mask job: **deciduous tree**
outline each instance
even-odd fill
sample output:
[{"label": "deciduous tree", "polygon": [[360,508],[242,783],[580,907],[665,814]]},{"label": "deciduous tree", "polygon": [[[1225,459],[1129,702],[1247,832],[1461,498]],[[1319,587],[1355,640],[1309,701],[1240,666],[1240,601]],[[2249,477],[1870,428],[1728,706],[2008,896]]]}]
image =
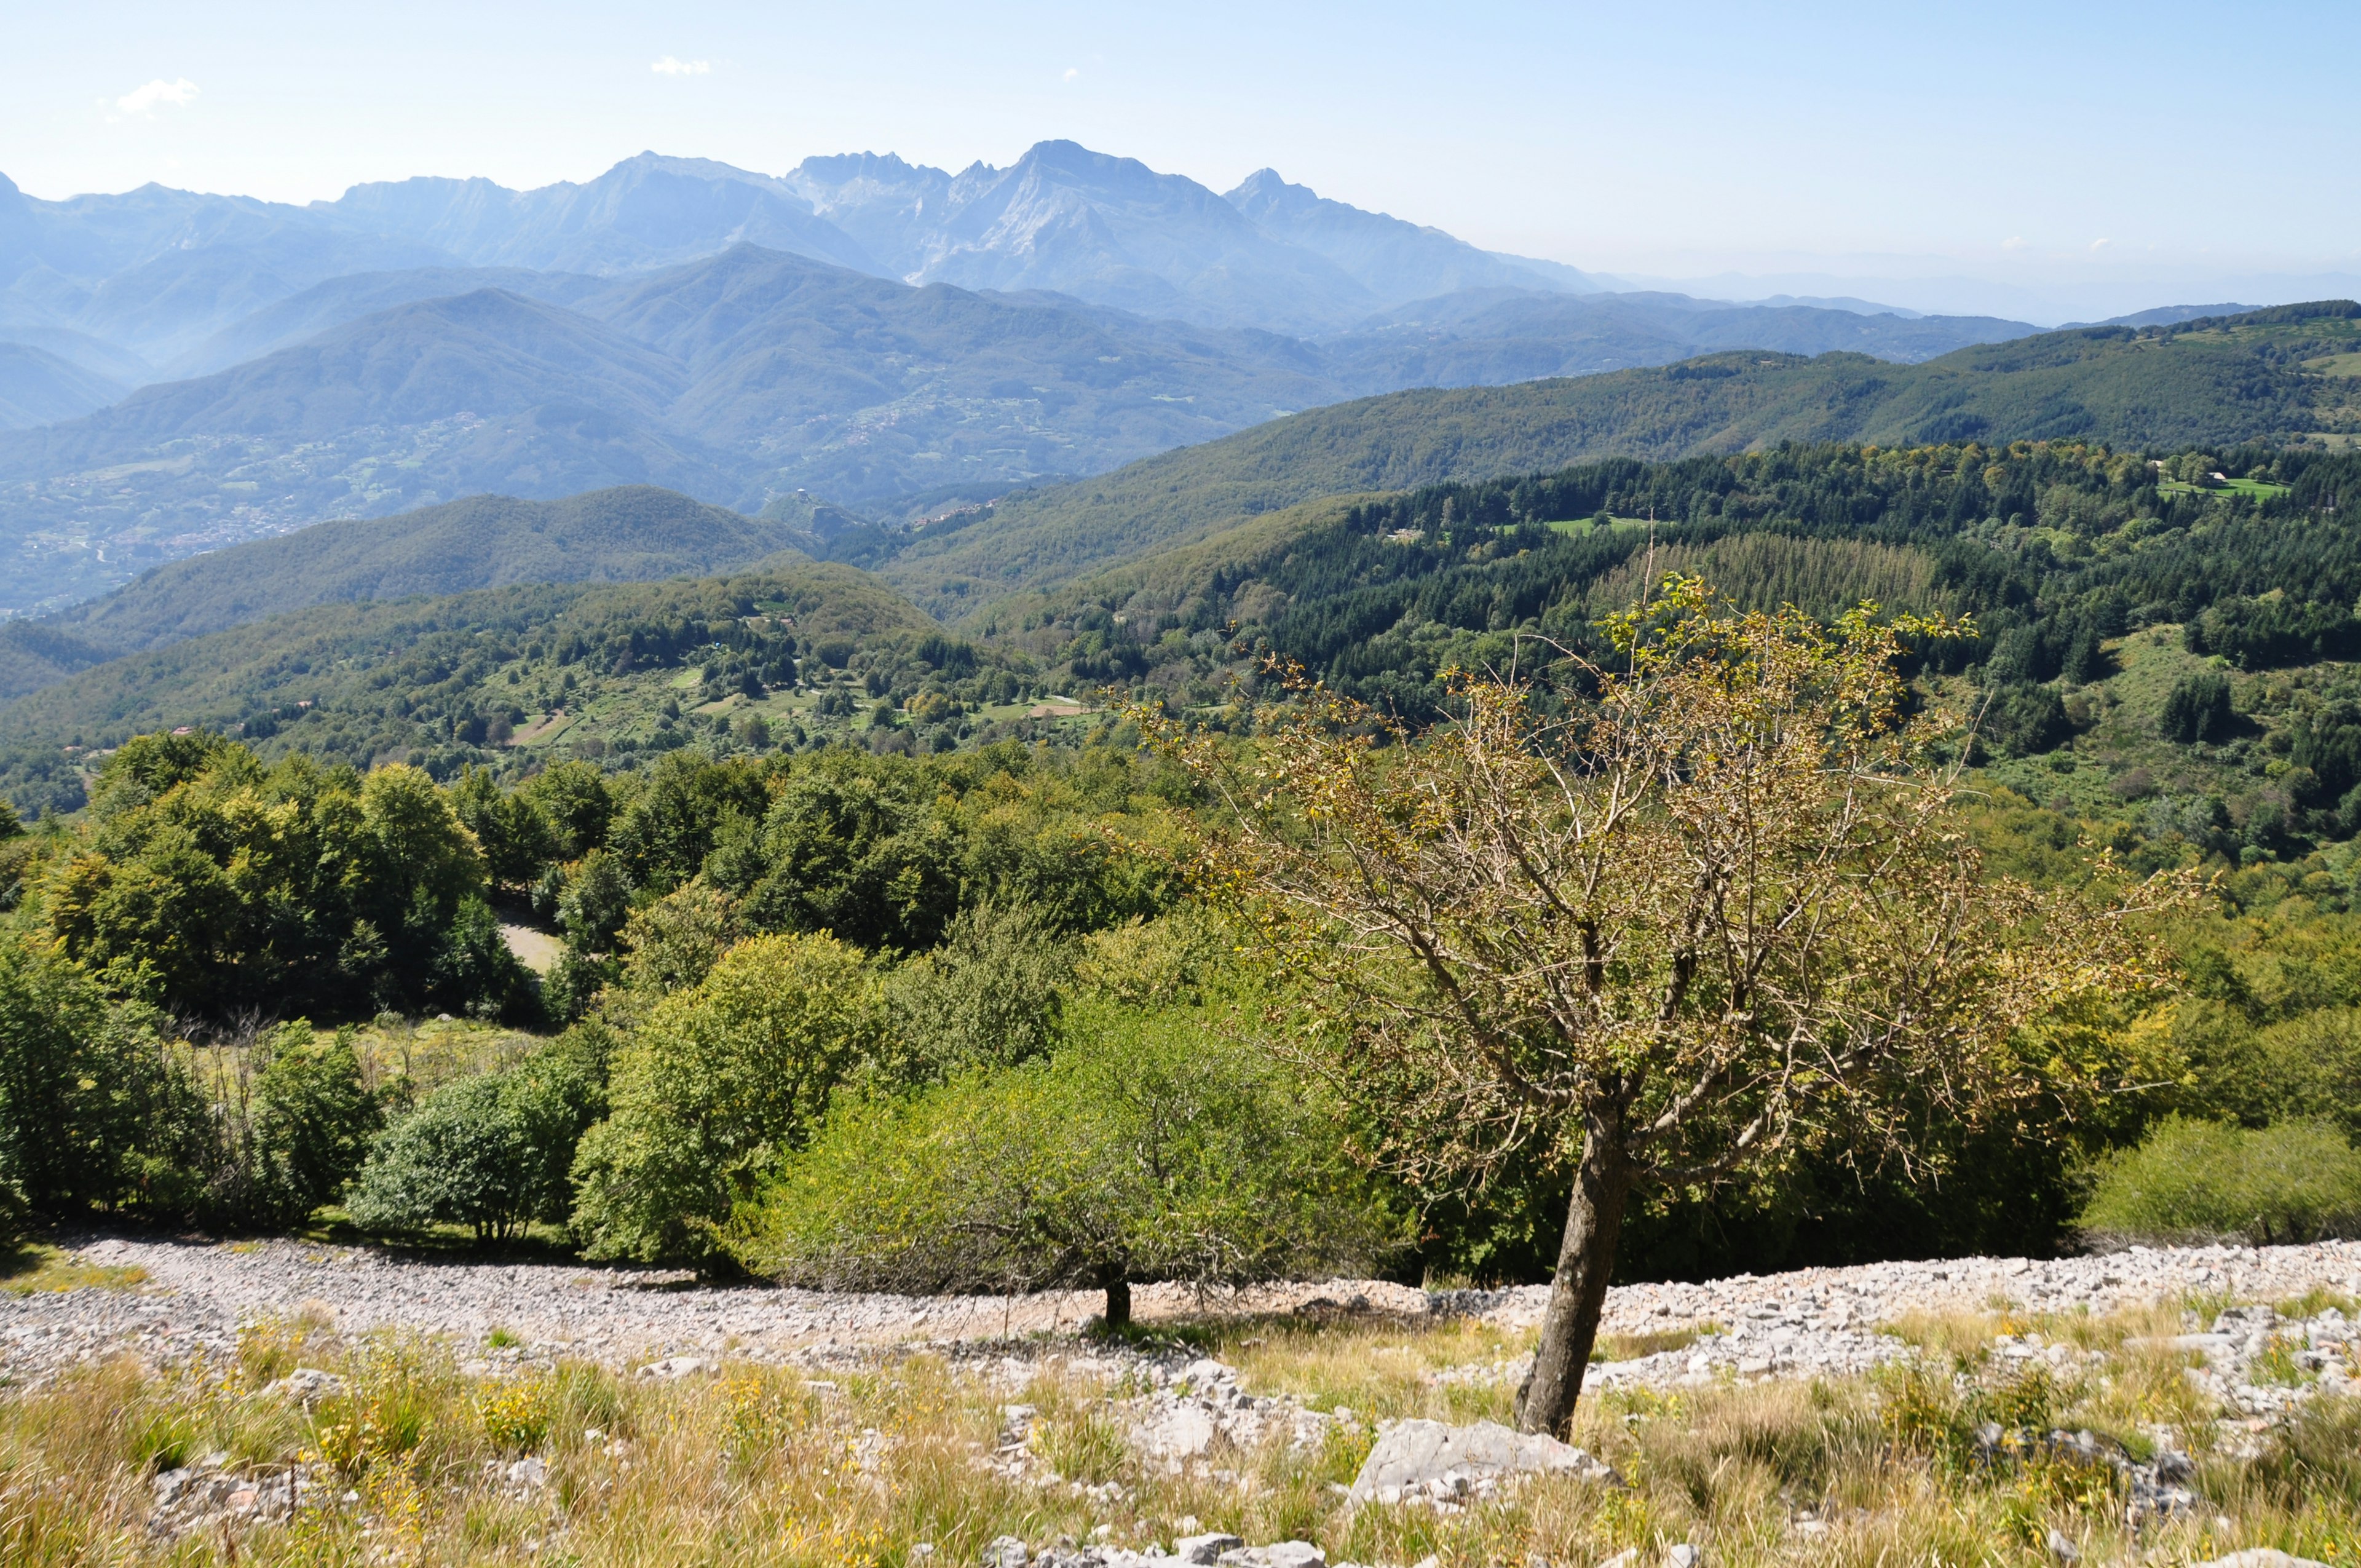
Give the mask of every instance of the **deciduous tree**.
[{"label": "deciduous tree", "polygon": [[1227,827],[1208,831],[1199,868],[1210,890],[1243,905],[1302,975],[1322,1017],[1320,1058],[1368,1106],[1392,1162],[1422,1182],[1477,1182],[1503,1160],[1534,1149],[1576,1164],[1574,1190],[1534,1365],[1517,1403],[1524,1430],[1564,1432],[1578,1396],[1631,1192],[1644,1183],[1708,1184],[1817,1139],[1909,1157],[1914,1131],[1934,1118],[2038,1120],[2115,1080],[2122,1067],[2082,1031],[2070,1051],[2021,1032],[2034,1019],[2120,1000],[2161,980],[2164,962],[2134,917],[2176,890],[2101,877],[2086,889],[2045,893],[1986,872],[1953,814],[1954,779],[1937,761],[1954,722],[1921,707],[1896,669],[1909,639],[1952,630],[1906,619],[1882,623],[1867,605],[1826,627],[1800,612],[1730,614],[1699,580],[1674,578],[1658,602],[1609,619],[1609,668],[1569,657],[1548,689],[1510,678],[1461,678],[1455,717],[1422,738],[1298,677],[1294,703],[1243,751],[1141,715],[1228,806]]}]

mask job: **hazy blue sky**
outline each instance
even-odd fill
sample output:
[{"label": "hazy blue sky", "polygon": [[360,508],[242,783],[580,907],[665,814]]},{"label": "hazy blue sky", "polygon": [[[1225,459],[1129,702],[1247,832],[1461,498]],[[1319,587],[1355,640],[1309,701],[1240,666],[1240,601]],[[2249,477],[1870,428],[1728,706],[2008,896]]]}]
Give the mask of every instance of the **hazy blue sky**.
[{"label": "hazy blue sky", "polygon": [[483,174],[512,186],[585,178],[644,148],[777,172],[809,154],[872,148],[950,167],[1009,161],[1035,140],[1063,136],[1225,189],[1262,164],[1339,199],[1438,225],[1485,245],[1629,274],[1963,279],[2063,300],[2125,288],[2143,297],[2262,274],[2361,272],[2361,170],[2351,105],[2361,99],[2361,5],[934,5],[407,3],[401,5],[31,4],[11,0],[0,55],[0,170],[43,198],[159,182],[298,202],[411,173]]}]

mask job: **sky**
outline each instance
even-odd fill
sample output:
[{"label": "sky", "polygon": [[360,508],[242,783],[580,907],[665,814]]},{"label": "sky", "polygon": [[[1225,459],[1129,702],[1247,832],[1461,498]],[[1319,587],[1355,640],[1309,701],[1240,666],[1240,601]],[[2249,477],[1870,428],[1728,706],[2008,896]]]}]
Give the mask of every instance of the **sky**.
[{"label": "sky", "polygon": [[938,5],[503,3],[33,5],[7,0],[0,62],[0,170],[38,198],[162,184],[298,203],[411,174],[482,175],[517,188],[589,177],[643,148],[779,172],[809,155],[870,149],[950,168],[1010,162],[1034,141],[1063,137],[1225,190],[1263,165],[1337,199],[1444,228],[1478,244],[1648,282],[1707,280],[1725,294],[1865,292],[1919,309],[1975,309],[2045,322],[2168,302],[2276,302],[2361,273],[2361,159],[2352,156],[2361,7],[2345,0],[2227,5],[1453,4]]}]

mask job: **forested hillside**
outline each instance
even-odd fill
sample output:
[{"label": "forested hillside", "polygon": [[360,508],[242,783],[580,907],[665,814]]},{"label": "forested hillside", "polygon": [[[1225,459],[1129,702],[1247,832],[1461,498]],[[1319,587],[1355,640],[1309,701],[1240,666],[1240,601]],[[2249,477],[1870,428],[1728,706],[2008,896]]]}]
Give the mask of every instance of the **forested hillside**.
[{"label": "forested hillside", "polygon": [[1037,591],[1314,498],[1524,473],[1607,455],[1661,460],[1796,442],[1917,443],[2068,438],[2157,450],[2361,431],[2351,355],[2361,339],[2361,306],[2336,302],[2144,329],[2091,328],[1964,350],[1906,367],[1839,353],[1814,358],[1730,352],[1662,368],[1486,389],[1406,392],[1318,410],[1142,462],[1102,478],[1009,498],[989,516],[921,531],[878,571],[946,620],[975,615],[1016,592]]},{"label": "forested hillside", "polygon": [[755,520],[660,488],[627,486],[542,503],[496,496],[476,497],[383,520],[335,521],[161,565],[114,593],[42,620],[0,623],[0,695],[16,696],[60,677],[58,641],[70,638],[85,663],[204,634],[313,604],[439,595],[523,583],[645,581],[726,571],[816,541],[792,523]]},{"label": "forested hillside", "polygon": [[739,576],[631,585],[529,584],[453,596],[316,605],[100,664],[0,709],[0,790],[26,811],[74,809],[102,753],[140,732],[194,727],[238,735],[267,758],[297,752],[359,767],[406,760],[446,779],[469,763],[512,774],[569,756],[622,768],[691,743],[724,752],[807,748],[846,740],[880,751],[950,750],[999,734],[1035,731],[1026,718],[1042,681],[1029,658],[946,634],[888,587],[846,566],[790,558]]},{"label": "forested hillside", "polygon": [[[668,988],[724,1016],[737,1003],[697,980],[731,942],[802,986],[851,960],[834,948],[760,945],[820,928],[876,951],[979,941],[996,958],[929,959],[906,972],[1009,988],[1049,938],[1165,909],[1171,889],[1114,850],[1202,797],[1137,758],[1133,733],[1082,709],[1106,687],[1247,741],[1268,722],[1273,654],[1419,726],[1449,711],[1452,668],[1560,676],[1565,651],[1599,652],[1598,620],[1677,571],[1705,574],[1740,605],[1793,604],[1827,617],[1858,600],[1973,618],[1977,634],[1928,646],[1910,672],[1928,696],[1974,717],[1971,828],[2003,866],[2048,882],[2077,876],[2079,836],[2110,845],[2133,868],[2207,865],[2226,872],[2217,901],[2174,930],[2195,992],[2144,1045],[2183,1064],[2162,1090],[2053,1147],[1969,1137],[1941,1193],[1809,1156],[1768,1186],[1712,1196],[1668,1191],[1631,1219],[1633,1268],[1684,1273],[2065,1236],[2075,1214],[2074,1154],[2136,1138],[2147,1117],[2177,1107],[2263,1123],[2350,1104],[2361,996],[2344,977],[2361,863],[2361,455],[2251,445],[2147,456],[2081,441],[1882,448],[1817,444],[1657,464],[1629,460],[1306,504],[1038,598],[972,639],[950,635],[884,586],[841,564],[799,563],[673,583],[522,585],[441,598],[313,606],[103,664],[0,710],[8,795],[26,814],[92,806],[91,828],[55,817],[0,855],[24,907],[112,985],[168,984],[211,1006],[273,984],[335,1012],[343,964],[395,1003],[566,1015],[610,982],[606,1018],[629,1033]],[[270,889],[222,860],[222,940],[247,944],[235,966],[182,963],[171,932],[197,916],[140,893],[251,836],[390,817],[404,777],[437,783],[484,857],[478,892],[558,927],[567,956],[538,987],[503,964],[465,889],[448,893],[449,931],[396,920],[382,948],[271,923]],[[1477,1205],[1445,1195],[1427,1205],[1427,1255],[1496,1277],[1540,1270],[1564,1172],[1518,1168]],[[598,1143],[543,1201],[618,1255],[676,1255],[705,1245],[598,1174],[641,1157]],[[1202,935],[1173,927],[1117,966],[1125,997],[1195,995]],[[878,1025],[880,1043],[1036,1027],[997,1003]],[[1134,814],[1109,837],[1041,806],[1093,769]],[[152,808],[135,789],[170,729],[202,769]],[[357,894],[297,890],[339,922],[379,923],[374,882]],[[568,1157],[589,1113],[566,1114]]]}]

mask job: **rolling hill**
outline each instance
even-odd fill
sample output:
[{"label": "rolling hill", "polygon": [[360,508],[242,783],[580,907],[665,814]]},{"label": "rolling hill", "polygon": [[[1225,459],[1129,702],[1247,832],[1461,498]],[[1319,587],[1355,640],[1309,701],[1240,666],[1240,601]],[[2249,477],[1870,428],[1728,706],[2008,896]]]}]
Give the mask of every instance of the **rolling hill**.
[{"label": "rolling hill", "polygon": [[119,383],[74,364],[48,350],[22,343],[0,342],[0,430],[20,429],[79,417],[107,406],[122,397],[126,389]]},{"label": "rolling hill", "polygon": [[114,653],[130,653],[315,604],[448,594],[524,583],[628,582],[713,576],[810,543],[810,535],[786,525],[752,519],[657,488],[626,486],[543,503],[497,495],[474,497],[386,519],[330,522],[158,567],[115,592],[49,618],[46,627]]},{"label": "rolling hill", "polygon": [[945,620],[977,617],[1012,595],[1041,591],[1090,572],[1205,537],[1246,519],[1319,498],[1548,469],[1606,455],[1656,459],[1757,449],[1784,441],[1897,444],[2074,437],[2136,448],[2172,448],[2361,431],[2356,379],[2314,368],[2361,345],[2361,305],[2338,302],[2143,329],[2110,328],[2041,334],[1900,367],[1859,355],[1719,354],[1666,367],[1499,387],[1402,392],[1308,411],[1208,444],[1148,459],[1105,477],[1011,497],[989,512],[913,532],[879,572]]},{"label": "rolling hill", "polygon": [[[357,766],[407,757],[445,776],[469,762],[511,771],[570,754],[620,762],[695,741],[724,748],[758,715],[784,738],[849,736],[873,721],[872,674],[883,689],[954,654],[933,623],[891,590],[851,567],[787,555],[726,576],[628,584],[526,584],[456,595],[316,605],[104,663],[0,708],[0,792],[27,810],[78,806],[88,754],[141,732],[184,725],[229,729],[269,755],[293,751]],[[1005,658],[961,642],[955,660],[973,694],[1008,703],[1030,688]]]}]

